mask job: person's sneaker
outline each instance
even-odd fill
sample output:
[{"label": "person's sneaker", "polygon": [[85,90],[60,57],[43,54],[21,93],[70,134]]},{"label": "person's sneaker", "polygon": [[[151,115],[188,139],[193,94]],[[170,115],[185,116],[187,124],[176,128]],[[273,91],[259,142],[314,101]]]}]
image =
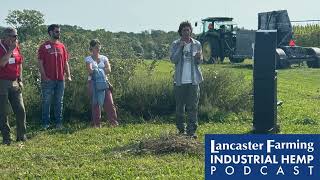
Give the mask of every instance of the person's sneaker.
[{"label": "person's sneaker", "polygon": [[11,140],[9,139],[4,139],[2,144],[4,145],[8,145],[7,146],[11,145]]},{"label": "person's sneaker", "polygon": [[17,142],[22,141],[23,142],[27,141],[27,138],[25,134],[24,136],[20,137],[19,136],[16,140]]}]

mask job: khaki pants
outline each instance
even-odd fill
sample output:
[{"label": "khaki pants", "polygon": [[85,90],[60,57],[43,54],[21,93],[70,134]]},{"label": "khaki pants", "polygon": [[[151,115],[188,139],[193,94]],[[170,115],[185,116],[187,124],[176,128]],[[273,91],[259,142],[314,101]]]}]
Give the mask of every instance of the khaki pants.
[{"label": "khaki pants", "polygon": [[25,136],[26,132],[26,116],[25,109],[22,96],[21,89],[18,82],[16,81],[4,80],[0,80],[0,128],[3,138],[4,142],[6,140],[10,140],[10,128],[8,120],[9,106],[9,102],[11,106],[14,113],[16,117],[16,121],[17,139],[21,139]]}]

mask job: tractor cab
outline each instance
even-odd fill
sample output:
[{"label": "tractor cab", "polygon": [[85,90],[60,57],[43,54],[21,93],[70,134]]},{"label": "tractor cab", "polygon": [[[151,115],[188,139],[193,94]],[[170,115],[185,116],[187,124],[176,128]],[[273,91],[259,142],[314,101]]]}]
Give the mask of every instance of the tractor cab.
[{"label": "tractor cab", "polygon": [[209,18],[202,19],[202,33],[205,33],[211,30],[215,30],[217,31],[221,29],[224,29],[225,31],[232,32],[233,30],[233,26],[236,24],[232,21],[233,19],[234,18],[226,17],[207,17]]},{"label": "tractor cab", "polygon": [[[227,57],[232,58],[235,52],[236,48],[236,33],[234,29],[236,24],[233,22],[233,18],[229,17],[209,17],[202,20],[202,33],[198,34],[197,40],[199,40],[202,45],[202,48],[204,57],[204,61],[208,63],[214,63],[220,60],[221,62]],[[197,26],[197,24],[194,25]]]}]

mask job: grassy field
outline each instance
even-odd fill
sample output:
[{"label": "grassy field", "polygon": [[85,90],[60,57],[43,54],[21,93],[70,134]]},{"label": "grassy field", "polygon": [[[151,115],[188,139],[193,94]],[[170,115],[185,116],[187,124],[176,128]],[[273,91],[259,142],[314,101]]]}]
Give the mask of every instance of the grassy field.
[{"label": "grassy field", "polygon": [[[167,123],[163,120],[140,124],[124,124],[116,128],[109,128],[105,123],[102,129],[89,128],[86,124],[78,123],[77,119],[73,123],[67,124],[64,130],[51,130],[45,131],[33,130],[28,133],[30,140],[23,144],[14,143],[10,146],[0,146],[0,179],[34,178],[43,179],[164,179],[204,179],[204,159],[203,152],[195,153],[175,153],[157,154],[150,152],[137,152],[140,142],[149,139],[157,139],[164,136],[173,136],[176,132],[175,125],[171,123]],[[320,115],[320,69],[311,69],[302,67],[278,71],[278,99],[284,102],[278,111],[278,120],[281,126],[281,133],[286,134],[303,133],[310,134],[319,133]],[[223,123],[201,123],[198,130],[199,140],[203,144],[205,134],[241,134],[248,133],[251,129],[251,121],[246,120],[233,122]],[[252,69],[249,61],[240,65],[225,64],[211,65],[203,65],[202,68],[228,68],[245,75],[248,81],[252,81]],[[157,67],[155,74],[159,76],[169,76],[173,66],[168,62],[161,62]]]}]

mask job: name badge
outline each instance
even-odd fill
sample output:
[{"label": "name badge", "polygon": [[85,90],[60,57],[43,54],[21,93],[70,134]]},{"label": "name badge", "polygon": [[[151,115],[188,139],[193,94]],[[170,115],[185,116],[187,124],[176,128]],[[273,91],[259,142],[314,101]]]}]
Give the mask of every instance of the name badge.
[{"label": "name badge", "polygon": [[50,49],[51,47],[51,45],[49,44],[47,45],[45,45],[46,50],[47,49]]},{"label": "name badge", "polygon": [[15,64],[15,58],[11,57],[10,59],[9,57],[9,62],[7,63],[11,64]]}]

